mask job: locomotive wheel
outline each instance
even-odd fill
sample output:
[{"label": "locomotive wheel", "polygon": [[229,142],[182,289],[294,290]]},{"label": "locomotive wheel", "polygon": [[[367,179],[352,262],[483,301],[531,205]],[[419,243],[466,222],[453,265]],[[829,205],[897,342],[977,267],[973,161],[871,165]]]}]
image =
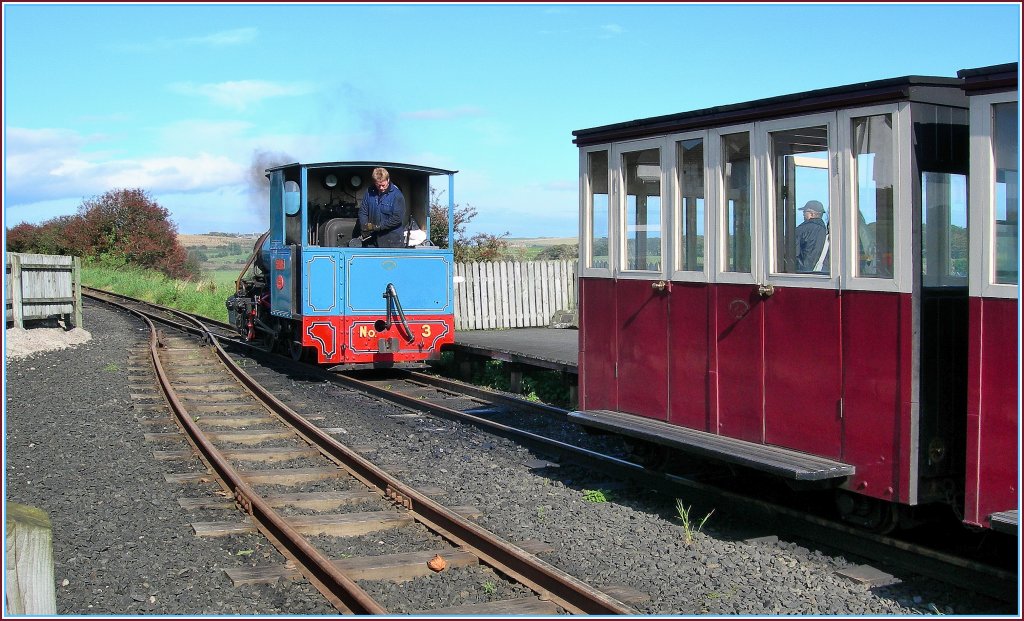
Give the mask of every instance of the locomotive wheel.
[{"label": "locomotive wheel", "polygon": [[293,340],[289,340],[288,351],[289,349],[289,354],[292,360],[297,362],[302,360],[304,353],[304,348],[302,344]]}]

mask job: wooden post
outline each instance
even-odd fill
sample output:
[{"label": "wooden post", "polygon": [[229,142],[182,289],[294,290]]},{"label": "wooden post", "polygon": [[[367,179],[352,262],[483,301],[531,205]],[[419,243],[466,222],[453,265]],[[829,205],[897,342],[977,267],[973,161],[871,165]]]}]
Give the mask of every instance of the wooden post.
[{"label": "wooden post", "polygon": [[522,384],[523,374],[521,365],[514,363],[509,364],[510,370],[510,392],[514,394],[522,394]]},{"label": "wooden post", "polygon": [[52,546],[52,526],[47,514],[41,509],[10,502],[6,503],[6,555],[5,572],[6,582],[4,615],[56,615],[56,600]]},{"label": "wooden post", "polygon": [[578,375],[563,370],[561,374],[562,375],[563,383],[568,387],[569,409],[576,409],[578,405]]},{"label": "wooden post", "polygon": [[20,254],[14,253],[10,253],[11,269],[10,281],[11,287],[12,316],[14,326],[18,328],[24,328],[22,298],[22,280]]},{"label": "wooden post", "polygon": [[472,367],[470,357],[462,351],[456,350],[454,353],[454,365],[458,373],[459,378],[467,382],[472,376]]},{"label": "wooden post", "polygon": [[72,278],[72,285],[74,301],[74,309],[73,324],[75,328],[82,328],[82,309],[81,286],[81,261],[80,257],[73,257]]}]

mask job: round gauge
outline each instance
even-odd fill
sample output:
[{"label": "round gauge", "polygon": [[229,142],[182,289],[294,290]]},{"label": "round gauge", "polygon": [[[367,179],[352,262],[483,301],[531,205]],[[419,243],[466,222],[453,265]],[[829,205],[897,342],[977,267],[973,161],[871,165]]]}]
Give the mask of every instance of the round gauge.
[{"label": "round gauge", "polygon": [[336,175],[332,174],[329,174],[324,177],[324,183],[325,187],[330,188],[335,188],[338,184],[338,179]]},{"label": "round gauge", "polygon": [[361,177],[358,175],[353,175],[350,180],[350,183],[353,188],[357,188],[361,187],[362,181]]}]

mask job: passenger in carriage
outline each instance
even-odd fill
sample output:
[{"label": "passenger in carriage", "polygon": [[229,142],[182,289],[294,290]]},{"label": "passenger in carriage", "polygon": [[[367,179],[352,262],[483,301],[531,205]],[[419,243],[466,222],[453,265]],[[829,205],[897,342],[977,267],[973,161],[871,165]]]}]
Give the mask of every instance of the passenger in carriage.
[{"label": "passenger in carriage", "polygon": [[818,272],[828,272],[829,240],[829,233],[827,225],[822,218],[824,211],[822,203],[816,200],[810,200],[803,207],[804,222],[796,228],[796,271],[801,273]]},{"label": "passenger in carriage", "polygon": [[365,194],[358,209],[358,228],[363,246],[392,248],[405,247],[405,226],[407,215],[405,197],[395,185],[391,184],[389,172],[385,168],[377,167],[372,172],[372,185]]}]

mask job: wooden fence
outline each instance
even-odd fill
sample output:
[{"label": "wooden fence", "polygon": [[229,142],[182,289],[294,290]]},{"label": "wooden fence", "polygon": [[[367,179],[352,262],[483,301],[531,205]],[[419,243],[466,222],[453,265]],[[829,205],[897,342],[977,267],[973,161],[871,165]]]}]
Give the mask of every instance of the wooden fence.
[{"label": "wooden fence", "polygon": [[63,314],[67,321],[77,327],[82,325],[82,315],[80,261],[79,257],[35,254],[5,253],[6,284],[5,297],[5,320],[20,328],[24,327],[23,320],[42,319]]},{"label": "wooden fence", "polygon": [[577,302],[576,261],[556,261],[456,263],[455,268],[455,321],[457,330],[489,329],[548,326],[555,311],[576,309]]},{"label": "wooden fence", "polygon": [[12,502],[6,502],[6,509],[4,616],[13,615],[54,615],[56,611],[56,601],[52,544],[52,526],[48,515],[41,509]]}]

